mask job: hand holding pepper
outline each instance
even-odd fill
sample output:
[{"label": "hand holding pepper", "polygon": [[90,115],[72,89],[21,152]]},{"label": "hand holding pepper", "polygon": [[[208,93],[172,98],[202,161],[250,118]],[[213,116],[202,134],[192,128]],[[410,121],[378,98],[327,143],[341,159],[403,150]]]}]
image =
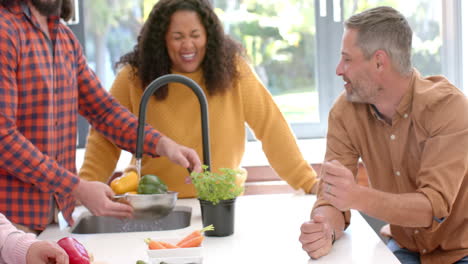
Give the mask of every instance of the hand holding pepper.
[{"label": "hand holding pepper", "polygon": [[65,250],[69,257],[69,264],[90,264],[90,258],[85,248],[79,241],[74,238],[70,237],[66,237],[61,239],[57,242],[59,246],[63,248]]},{"label": "hand holding pepper", "polygon": [[101,182],[91,181],[91,182],[81,179],[80,178],[80,182],[74,192],[75,197],[93,214],[99,216],[108,216],[120,218],[128,218],[132,217],[133,213],[133,208],[129,205],[113,201],[114,193],[108,185]]},{"label": "hand holding pepper", "polygon": [[61,264],[69,264],[69,258],[66,252],[58,245],[52,242],[48,241],[36,241],[30,246],[27,252],[26,259],[26,264],[46,264],[50,263]]}]

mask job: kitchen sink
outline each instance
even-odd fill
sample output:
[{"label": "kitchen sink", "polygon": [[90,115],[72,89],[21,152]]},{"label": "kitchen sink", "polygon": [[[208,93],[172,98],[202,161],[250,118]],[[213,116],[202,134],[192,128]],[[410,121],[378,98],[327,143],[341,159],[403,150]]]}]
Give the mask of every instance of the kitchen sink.
[{"label": "kitchen sink", "polygon": [[131,219],[125,219],[123,220],[112,217],[100,216],[95,216],[88,212],[85,213],[79,218],[71,229],[71,233],[78,234],[116,233],[129,232],[157,231],[172,230],[184,228],[190,225],[190,221],[193,208],[185,206],[176,206],[172,212],[163,218],[156,219],[150,215]]}]

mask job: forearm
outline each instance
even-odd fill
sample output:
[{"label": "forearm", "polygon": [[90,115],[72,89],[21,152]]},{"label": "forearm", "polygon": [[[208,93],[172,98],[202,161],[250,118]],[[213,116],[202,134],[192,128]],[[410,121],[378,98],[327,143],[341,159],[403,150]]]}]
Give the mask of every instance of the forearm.
[{"label": "forearm", "polygon": [[330,226],[332,227],[335,233],[335,239],[339,238],[343,235],[345,227],[345,221],[343,212],[340,211],[336,208],[332,206],[324,205],[326,206],[320,206],[315,208],[311,213],[311,220],[313,216],[317,214],[325,216],[329,221]]},{"label": "forearm", "polygon": [[[108,93],[101,85],[93,72],[87,67],[85,61],[80,61],[83,65],[78,76],[79,98],[79,113],[88,120],[92,127],[98,131],[121,149],[134,153],[136,149],[137,130],[139,122],[138,118],[125,107],[120,104],[117,99]],[[144,126],[144,136],[143,153],[154,157],[158,156],[155,152],[157,143],[160,137],[160,133],[148,125]]]},{"label": "forearm", "polygon": [[9,263],[23,263],[26,258],[27,251],[32,244],[37,241],[34,235],[29,233],[25,233],[16,229],[6,217],[2,214],[0,214],[0,259]]},{"label": "forearm", "polygon": [[362,186],[360,186],[358,192],[361,199],[357,199],[356,207],[352,209],[358,210],[368,215],[386,222],[392,224],[407,227],[427,227],[431,225],[432,221],[432,207],[430,202],[424,194],[418,193],[410,193],[398,194],[388,193]]},{"label": "forearm", "polygon": [[288,124],[274,103],[275,102],[264,99],[264,104],[269,106],[263,108],[269,111],[258,120],[249,123],[258,138],[262,143],[262,147],[273,169],[277,172],[279,176],[295,189],[302,189],[307,193],[312,193],[313,187],[318,181],[316,173],[309,163],[305,160],[299,148],[295,137]]},{"label": "forearm", "polygon": [[[101,111],[102,115],[96,114],[91,114],[85,116],[92,126],[95,129],[115,144],[121,149],[134,153],[136,150],[138,119],[124,107],[119,105],[112,97],[107,97],[106,101],[107,105],[103,106],[99,105],[95,105],[96,109],[103,107],[107,110]],[[143,153],[157,158],[155,151],[157,143],[161,136],[160,133],[148,125],[144,125],[143,142],[144,140],[143,149]],[[90,112],[84,111],[85,115]]]}]

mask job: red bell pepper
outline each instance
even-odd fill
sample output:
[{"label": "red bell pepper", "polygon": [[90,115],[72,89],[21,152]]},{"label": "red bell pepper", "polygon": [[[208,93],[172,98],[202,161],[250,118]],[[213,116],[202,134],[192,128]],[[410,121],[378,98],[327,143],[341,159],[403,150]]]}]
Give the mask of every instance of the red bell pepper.
[{"label": "red bell pepper", "polygon": [[57,242],[59,246],[60,246],[65,250],[69,257],[69,264],[90,264],[90,259],[88,254],[85,248],[79,241],[74,238],[70,237],[64,237]]}]

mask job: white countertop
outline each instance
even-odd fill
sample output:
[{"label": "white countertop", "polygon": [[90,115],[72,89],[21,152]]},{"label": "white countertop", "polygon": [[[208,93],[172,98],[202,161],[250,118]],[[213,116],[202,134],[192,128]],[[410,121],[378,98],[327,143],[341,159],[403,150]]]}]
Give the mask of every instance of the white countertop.
[{"label": "white countertop", "polygon": [[[276,195],[254,195],[238,197],[236,203],[235,230],[233,235],[226,237],[206,237],[203,243],[203,264],[239,264],[243,263],[254,264],[259,264],[340,263],[357,263],[362,264],[369,263],[390,264],[399,262],[358,212],[353,210],[351,224],[344,236],[336,242],[330,254],[317,260],[310,260],[306,253],[302,250],[299,238],[301,224],[309,219],[309,213],[316,199],[314,195],[280,194]],[[147,247],[143,240],[147,238],[180,236],[182,237],[194,230],[202,228],[200,209],[197,199],[179,199],[176,205],[192,206],[192,217],[190,226],[182,229],[169,231],[139,232],[83,235],[69,233],[69,228],[65,226],[62,217],[60,225],[51,225],[38,238],[57,241],[64,236],[73,236],[83,244],[94,256],[95,260],[110,264],[134,264],[139,259],[149,261],[146,251]],[[78,217],[85,209],[80,207],[74,212],[74,217]]]}]

